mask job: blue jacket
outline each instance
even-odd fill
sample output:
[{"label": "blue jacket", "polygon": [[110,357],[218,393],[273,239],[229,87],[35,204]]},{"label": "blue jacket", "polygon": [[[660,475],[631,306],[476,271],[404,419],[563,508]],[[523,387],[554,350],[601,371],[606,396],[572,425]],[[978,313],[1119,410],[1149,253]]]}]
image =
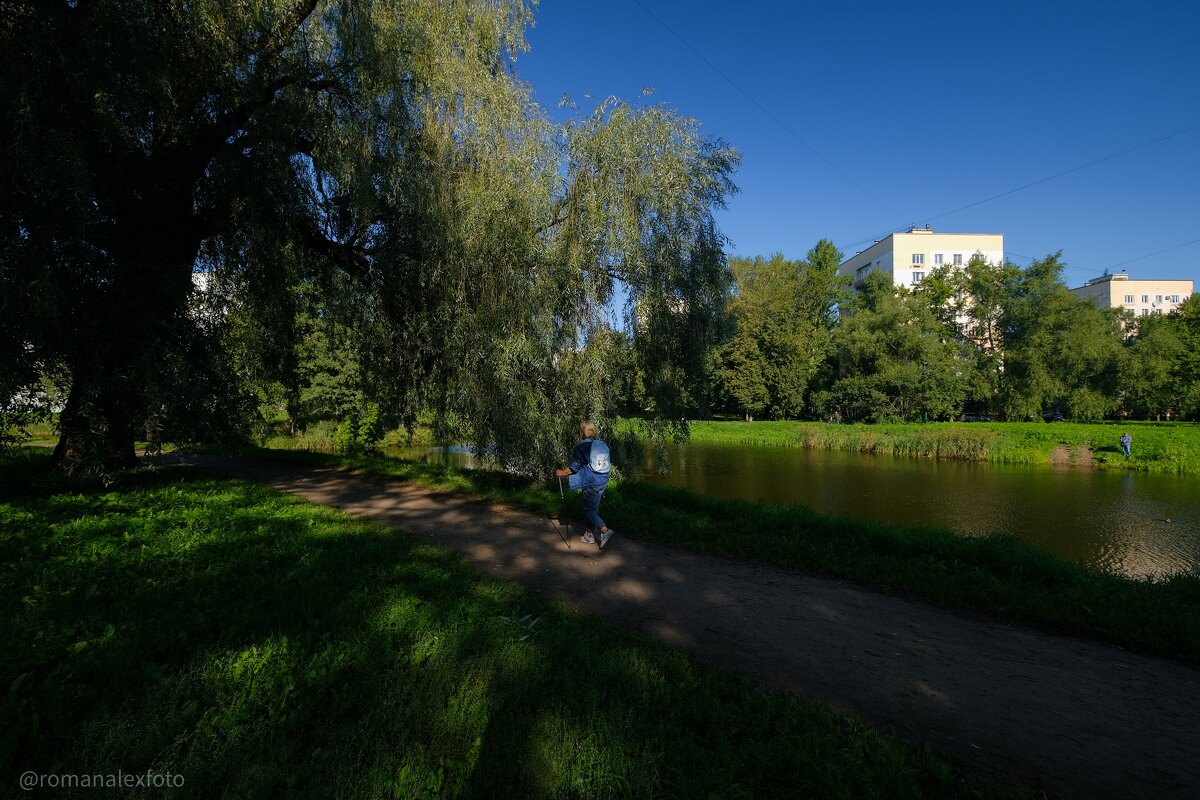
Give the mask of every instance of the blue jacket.
[{"label": "blue jacket", "polygon": [[596,439],[585,439],[577,444],[572,451],[572,459],[568,466],[572,471],[568,481],[570,489],[578,490],[590,487],[603,487],[607,485],[611,465],[609,448],[603,441]]}]

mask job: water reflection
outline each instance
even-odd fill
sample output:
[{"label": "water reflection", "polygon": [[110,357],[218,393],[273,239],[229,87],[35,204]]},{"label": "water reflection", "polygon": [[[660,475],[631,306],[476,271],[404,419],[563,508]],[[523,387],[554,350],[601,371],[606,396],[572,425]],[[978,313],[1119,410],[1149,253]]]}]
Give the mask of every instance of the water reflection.
[{"label": "water reflection", "polygon": [[[692,443],[668,448],[663,465],[648,451],[641,463],[631,464],[615,450],[614,459],[626,475],[658,484],[684,487],[715,496],[798,504],[834,515],[904,524],[942,527],[967,535],[1010,534],[1040,548],[1090,566],[1138,577],[1158,577],[1181,573],[1200,574],[1200,484],[1192,478],[1092,470],[991,465],[797,449]],[[470,453],[426,453],[426,458],[470,466],[478,464]],[[669,466],[669,474],[660,474],[660,466]]]}]

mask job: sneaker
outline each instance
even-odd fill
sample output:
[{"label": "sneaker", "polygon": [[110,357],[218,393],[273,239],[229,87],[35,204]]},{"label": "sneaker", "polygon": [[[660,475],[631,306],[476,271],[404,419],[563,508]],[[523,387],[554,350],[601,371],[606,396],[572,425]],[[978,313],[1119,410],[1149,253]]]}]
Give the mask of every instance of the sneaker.
[{"label": "sneaker", "polygon": [[610,528],[602,534],[600,538],[599,547],[602,551],[612,536],[614,531]]},{"label": "sneaker", "polygon": [[581,541],[588,544],[594,544],[595,540],[591,531],[588,531],[584,534],[579,537]]}]

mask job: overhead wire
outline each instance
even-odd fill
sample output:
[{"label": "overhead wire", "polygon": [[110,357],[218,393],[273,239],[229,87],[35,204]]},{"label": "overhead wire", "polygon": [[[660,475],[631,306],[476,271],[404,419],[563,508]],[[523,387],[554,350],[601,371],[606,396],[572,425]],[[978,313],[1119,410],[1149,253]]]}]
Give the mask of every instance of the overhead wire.
[{"label": "overhead wire", "polygon": [[[1200,243],[1200,237],[1191,240],[1121,261],[1100,269],[1089,267],[1063,265],[1062,269],[1082,272],[1092,275],[1098,275],[1109,274],[1117,268],[1138,261],[1195,244]],[[1036,258],[1006,250],[1005,257],[1012,256],[1033,262]]]},{"label": "overhead wire", "polygon": [[1196,243],[1200,243],[1200,238],[1198,238],[1176,245],[1122,261],[1110,266],[1105,271],[1137,261],[1184,247]]},{"label": "overhead wire", "polygon": [[[923,219],[926,225],[933,221],[983,204],[1085,169],[1133,152],[1163,141],[1200,129],[1200,122],[1158,136],[1140,143],[1123,148],[1100,157],[1013,188],[939,214]],[[882,235],[857,241],[846,246],[850,248],[872,241],[881,239],[898,229],[892,229]]]},{"label": "overhead wire", "polygon": [[[789,135],[801,144],[833,171],[886,211],[900,219],[905,218],[889,206],[838,167],[740,85],[719,68],[687,40],[639,0],[630,0],[714,72]],[[1103,163],[1172,138],[1200,129],[1200,121],[1139,143],[1131,145],[1086,162],[956,208],[925,218],[924,222],[926,226],[933,221],[1019,192]],[[1174,250],[1200,241],[1195,239],[1187,242],[1120,262],[1104,269],[1106,272],[1116,267]],[[893,228],[880,235],[846,245],[847,249],[871,242],[875,242],[904,228]],[[1066,269],[1094,272],[1086,267],[1066,267]],[[1019,257],[1033,262],[1034,258],[1013,253]]]},{"label": "overhead wire", "polygon": [[1082,170],[1105,162],[1121,156],[1200,128],[1200,122],[1193,124],[1135,145],[1130,146],[1084,163],[977,201],[924,219],[926,224],[941,218],[1015,193]]}]

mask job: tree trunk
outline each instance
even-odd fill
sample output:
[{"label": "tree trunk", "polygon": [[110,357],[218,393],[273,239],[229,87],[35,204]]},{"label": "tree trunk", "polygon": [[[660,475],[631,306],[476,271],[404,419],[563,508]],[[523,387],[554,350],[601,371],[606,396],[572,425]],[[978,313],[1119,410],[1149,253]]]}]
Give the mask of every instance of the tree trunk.
[{"label": "tree trunk", "polygon": [[170,329],[184,308],[192,285],[191,272],[199,242],[188,234],[192,202],[190,189],[156,194],[136,221],[109,234],[108,280],[90,291],[74,324],[84,332],[67,356],[73,382],[66,407],[60,417],[60,439],[51,460],[52,468],[69,475],[110,474],[139,465],[133,446],[148,417],[151,387],[160,383],[164,352],[171,347]]},{"label": "tree trunk", "polygon": [[132,346],[126,347],[113,343],[115,338],[105,320],[93,320],[94,341],[80,347],[73,355],[71,367],[71,387],[66,405],[59,418],[60,437],[51,459],[52,469],[71,476],[106,475],[138,466],[134,445],[138,429],[146,420],[145,368],[134,353],[137,347],[131,343],[141,341],[134,330],[128,340]]},{"label": "tree trunk", "polygon": [[135,399],[114,380],[102,381],[87,380],[90,376],[81,375],[75,379],[65,408],[59,417],[60,437],[51,459],[51,468],[71,476],[107,474],[138,466],[134,445],[138,412]]}]

